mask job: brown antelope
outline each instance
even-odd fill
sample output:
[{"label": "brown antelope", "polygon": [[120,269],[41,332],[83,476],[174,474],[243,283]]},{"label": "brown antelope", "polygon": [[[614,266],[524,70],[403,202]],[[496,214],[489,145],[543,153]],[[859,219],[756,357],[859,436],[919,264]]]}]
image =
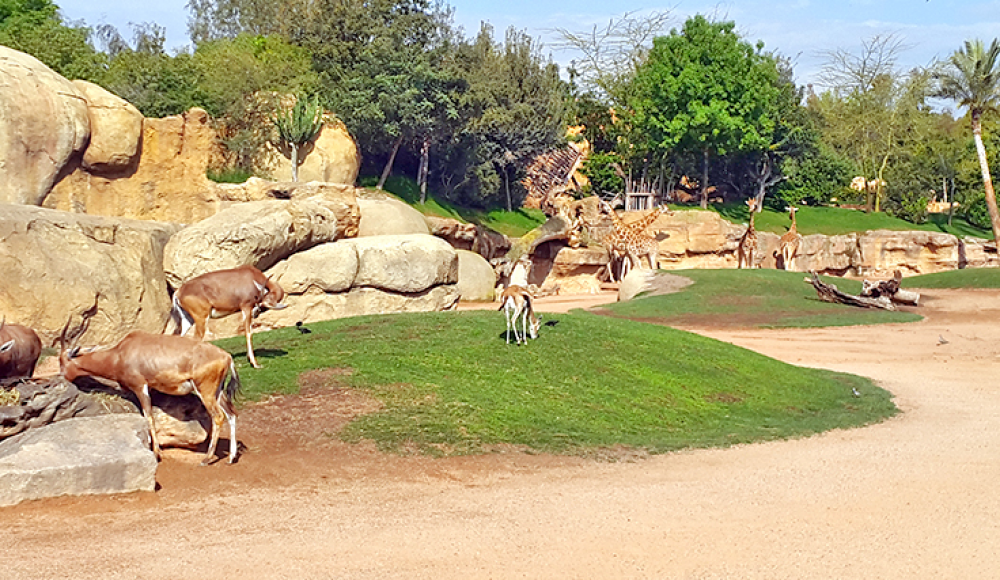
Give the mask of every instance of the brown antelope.
[{"label": "brown antelope", "polygon": [[[526,288],[516,285],[511,285],[504,290],[501,296],[501,310],[504,310],[507,325],[506,340],[508,345],[511,331],[513,330],[516,344],[527,344],[527,338],[529,334],[532,339],[537,339],[541,319],[533,312],[532,296]],[[519,337],[517,327],[518,319],[520,319],[522,329]]]},{"label": "brown antelope", "polygon": [[261,368],[255,359],[251,339],[251,325],[261,308],[280,309],[287,307],[281,303],[285,296],[284,290],[255,267],[244,266],[238,268],[216,271],[203,274],[186,282],[174,293],[171,318],[175,323],[174,334],[185,335],[193,325],[196,339],[203,341],[208,318],[220,318],[239,312],[243,314],[243,325],[246,338],[248,360],[254,368]]},{"label": "brown antelope", "polygon": [[42,347],[41,341],[35,331],[27,327],[14,324],[6,324],[5,318],[0,321],[0,380],[10,378],[31,377],[41,353]]},{"label": "brown antelope", "polygon": [[[67,380],[72,381],[80,377],[93,376],[115,381],[122,388],[135,394],[149,425],[152,448],[159,461],[161,454],[152,413],[150,391],[155,390],[165,394],[181,396],[194,393],[204,405],[213,423],[210,444],[201,465],[207,465],[213,458],[223,423],[227,420],[230,428],[229,463],[235,463],[237,454],[236,417],[233,400],[240,388],[240,381],[231,355],[217,346],[176,335],[153,334],[137,331],[130,332],[115,346],[79,354],[79,346],[66,351],[68,322],[60,337],[60,372]],[[86,329],[86,323],[68,342],[74,342]]]}]

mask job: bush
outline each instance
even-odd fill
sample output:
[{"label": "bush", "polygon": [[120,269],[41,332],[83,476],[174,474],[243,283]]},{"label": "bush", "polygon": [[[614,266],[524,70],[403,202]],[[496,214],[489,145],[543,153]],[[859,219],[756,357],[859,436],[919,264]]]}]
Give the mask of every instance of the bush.
[{"label": "bush", "polygon": [[990,230],[992,226],[986,202],[985,194],[975,198],[967,203],[963,215],[968,222],[983,229]]}]

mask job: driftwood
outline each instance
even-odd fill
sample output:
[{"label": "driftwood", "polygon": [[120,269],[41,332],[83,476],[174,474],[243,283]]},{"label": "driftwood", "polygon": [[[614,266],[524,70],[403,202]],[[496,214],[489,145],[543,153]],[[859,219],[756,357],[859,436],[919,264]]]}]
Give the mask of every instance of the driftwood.
[{"label": "driftwood", "polygon": [[917,306],[919,302],[920,294],[915,292],[901,289],[900,286],[902,279],[902,273],[897,269],[892,280],[876,281],[864,280],[861,296],[876,298],[882,296],[888,296],[892,302],[901,303]]},{"label": "driftwood", "polygon": [[817,292],[819,299],[827,302],[840,303],[859,307],[870,308],[876,308],[888,310],[897,310],[889,296],[883,295],[876,297],[857,296],[848,294],[841,291],[834,285],[825,283],[820,280],[816,272],[811,272],[811,278],[805,278],[804,281],[813,285]]}]

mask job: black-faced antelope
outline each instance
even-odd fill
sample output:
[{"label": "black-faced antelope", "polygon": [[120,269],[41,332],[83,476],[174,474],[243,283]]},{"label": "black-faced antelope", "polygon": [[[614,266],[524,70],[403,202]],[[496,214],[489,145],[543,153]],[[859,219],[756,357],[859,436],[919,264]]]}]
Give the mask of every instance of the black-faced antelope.
[{"label": "black-faced antelope", "polygon": [[281,302],[285,296],[284,290],[255,267],[245,266],[237,268],[210,272],[187,281],[174,293],[171,318],[175,323],[173,334],[185,335],[191,327],[195,328],[195,338],[201,341],[204,337],[208,318],[221,318],[238,312],[242,312],[244,330],[246,337],[248,360],[254,368],[261,368],[255,359],[251,339],[251,324],[261,308],[280,309],[286,307]]},{"label": "black-faced antelope", "polygon": [[35,331],[25,326],[14,324],[7,324],[5,316],[0,322],[0,380],[11,378],[31,377],[41,353],[42,344],[40,339]]},{"label": "black-faced antelope", "polygon": [[[528,335],[533,339],[537,338],[540,325],[540,320],[533,310],[532,296],[526,288],[516,285],[511,285],[504,290],[501,296],[501,310],[504,310],[507,325],[506,336],[506,341],[508,345],[512,329],[517,344],[526,343]],[[522,326],[520,337],[518,334],[517,325],[519,318]]]},{"label": "black-faced antelope", "polygon": [[240,388],[240,381],[232,357],[225,351],[214,345],[175,335],[152,334],[139,331],[132,331],[115,346],[80,354],[78,346],[68,351],[66,342],[73,342],[86,330],[86,324],[67,341],[68,322],[60,337],[60,373],[69,381],[86,376],[95,376],[114,381],[122,388],[135,394],[149,425],[153,450],[158,460],[161,454],[153,418],[150,391],[155,390],[165,394],[181,396],[193,393],[200,399],[212,420],[213,425],[210,444],[201,465],[207,465],[213,458],[223,423],[228,421],[230,429],[229,463],[235,463],[237,454],[236,417],[233,400]]}]

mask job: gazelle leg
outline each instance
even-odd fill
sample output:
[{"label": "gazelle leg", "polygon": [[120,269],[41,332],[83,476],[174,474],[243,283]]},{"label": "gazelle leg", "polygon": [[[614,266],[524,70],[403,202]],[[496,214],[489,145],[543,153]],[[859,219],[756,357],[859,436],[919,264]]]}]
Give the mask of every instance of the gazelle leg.
[{"label": "gazelle leg", "polygon": [[142,411],[146,418],[149,426],[152,448],[155,456],[158,461],[161,459],[161,452],[154,423],[149,387],[145,382],[142,387],[136,394],[139,400]]},{"label": "gazelle leg", "polygon": [[246,338],[248,358],[251,365],[255,368],[262,368],[257,362],[253,350],[251,338],[251,334],[252,314],[246,310],[243,310],[243,319]]}]

